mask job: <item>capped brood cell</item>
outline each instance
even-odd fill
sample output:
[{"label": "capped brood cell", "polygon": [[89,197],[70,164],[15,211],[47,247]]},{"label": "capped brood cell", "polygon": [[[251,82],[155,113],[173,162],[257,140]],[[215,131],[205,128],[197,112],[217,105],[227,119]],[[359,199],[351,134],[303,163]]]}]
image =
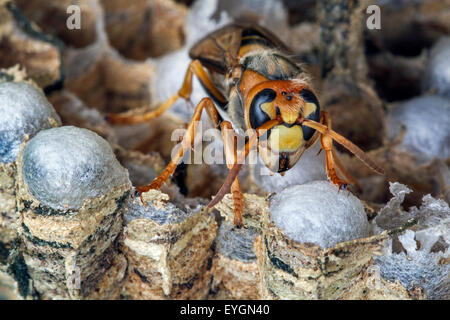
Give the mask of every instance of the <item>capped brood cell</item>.
[{"label": "capped brood cell", "polygon": [[18,232],[19,214],[16,210],[15,186],[16,182],[16,160],[22,143],[32,137],[41,130],[59,126],[61,122],[59,117],[41,90],[32,82],[23,82],[22,80],[26,75],[16,69],[9,69],[0,71],[4,76],[0,75],[0,245],[3,249],[1,251],[3,255],[0,260],[4,261],[9,253],[13,242],[17,238]]},{"label": "capped brood cell", "polygon": [[20,232],[23,245],[22,253],[30,276],[33,280],[34,288],[43,299],[79,299],[100,298],[105,299],[116,298],[120,295],[118,287],[123,278],[126,267],[126,260],[118,251],[118,237],[122,229],[122,216],[120,209],[131,188],[127,170],[120,166],[108,143],[96,134],[88,130],[68,126],[41,131],[24,146],[18,158],[18,178],[17,189],[18,209],[21,214],[21,222]]}]

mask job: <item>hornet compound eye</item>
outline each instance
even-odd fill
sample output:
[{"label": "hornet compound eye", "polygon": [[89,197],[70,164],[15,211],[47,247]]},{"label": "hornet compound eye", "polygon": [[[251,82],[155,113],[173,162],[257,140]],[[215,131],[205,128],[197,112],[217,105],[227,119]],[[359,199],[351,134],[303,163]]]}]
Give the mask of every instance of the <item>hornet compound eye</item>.
[{"label": "hornet compound eye", "polygon": [[[319,123],[320,119],[320,107],[319,102],[317,98],[313,93],[313,92],[307,89],[303,89],[300,91],[300,95],[303,99],[305,103],[305,106],[303,110],[303,118],[313,120]],[[303,126],[303,134],[305,141],[309,140],[314,135],[315,129],[309,127]]]},{"label": "hornet compound eye", "polygon": [[273,106],[273,102],[276,97],[276,92],[271,89],[264,89],[256,94],[251,103],[249,111],[249,117],[251,126],[254,130],[259,127],[268,121],[274,118],[275,109]]}]

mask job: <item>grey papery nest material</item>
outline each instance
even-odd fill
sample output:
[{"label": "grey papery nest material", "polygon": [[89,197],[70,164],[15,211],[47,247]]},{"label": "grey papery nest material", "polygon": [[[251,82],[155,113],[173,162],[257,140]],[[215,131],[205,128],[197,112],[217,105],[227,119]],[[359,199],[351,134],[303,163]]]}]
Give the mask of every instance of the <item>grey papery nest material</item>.
[{"label": "grey papery nest material", "polygon": [[279,228],[283,229],[287,236],[298,242],[307,242],[319,245],[323,248],[329,248],[341,242],[365,237],[369,235],[369,226],[364,208],[360,200],[347,191],[339,190],[337,187],[326,181],[315,181],[309,183],[288,187],[271,198],[270,207],[270,212],[271,218]]},{"label": "grey papery nest material", "polygon": [[28,83],[18,82],[5,82],[0,84],[0,120],[0,162],[6,163],[10,163],[16,160],[19,150],[20,144],[25,140],[26,136],[31,137],[41,130],[50,128],[61,124],[60,118],[56,113],[52,106],[47,100],[44,94],[36,87]]},{"label": "grey papery nest material", "polygon": [[41,132],[28,142],[24,150],[22,170],[25,182],[31,194],[42,203],[47,206],[60,210],[69,209],[77,209],[82,206],[85,200],[89,198],[95,198],[120,185],[129,184],[128,173],[118,162],[109,144],[102,138],[95,133],[88,130],[69,126],[46,130]]}]

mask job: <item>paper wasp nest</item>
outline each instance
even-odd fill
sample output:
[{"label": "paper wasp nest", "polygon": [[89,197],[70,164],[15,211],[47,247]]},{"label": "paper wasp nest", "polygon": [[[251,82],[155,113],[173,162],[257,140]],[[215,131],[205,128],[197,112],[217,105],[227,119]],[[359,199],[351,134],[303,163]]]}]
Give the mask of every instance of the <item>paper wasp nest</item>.
[{"label": "paper wasp nest", "polygon": [[2,116],[0,122],[0,236],[0,275],[5,283],[9,283],[12,288],[10,295],[19,296],[19,286],[10,275],[3,273],[9,256],[14,249],[18,239],[18,229],[20,225],[20,215],[16,209],[16,192],[15,187],[17,175],[16,159],[19,153],[20,145],[41,130],[59,126],[61,122],[59,117],[43,93],[34,82],[30,81],[25,82],[26,74],[16,68],[0,70],[0,112]]},{"label": "paper wasp nest", "polygon": [[323,248],[328,248],[333,246],[340,242],[366,237],[369,233],[369,225],[363,205],[358,199],[348,192],[340,190],[326,181],[316,181],[309,183],[289,187],[272,197],[270,201],[271,220],[290,238],[298,242],[306,243],[305,242],[317,244]]},{"label": "paper wasp nest", "polygon": [[4,82],[0,84],[0,112],[4,115],[1,119],[1,141],[0,151],[1,156],[0,161],[3,163],[10,163],[16,160],[19,150],[20,145],[25,139],[33,136],[40,130],[47,129],[60,124],[60,119],[53,108],[44,95],[39,89],[29,83],[21,82]]},{"label": "paper wasp nest", "polygon": [[26,17],[35,23],[47,34],[54,34],[65,43],[78,48],[87,46],[97,40],[97,35],[95,31],[96,24],[96,20],[98,16],[98,11],[95,5],[96,1],[84,0],[75,2],[80,8],[80,29],[71,29],[67,28],[67,13],[69,6],[75,4],[71,0],[55,1],[39,0],[35,1],[17,0],[16,3]]},{"label": "paper wasp nest", "polygon": [[446,37],[441,39],[433,48],[431,51],[426,74],[424,82],[424,86],[426,90],[434,89],[437,93],[447,97],[448,99],[450,96],[450,67],[448,66],[447,59],[450,52],[450,38]]},{"label": "paper wasp nest", "polygon": [[231,197],[226,196],[224,200],[218,205],[218,210],[225,219],[219,227],[217,236],[215,240],[215,254],[212,265],[212,280],[210,295],[211,299],[262,299],[262,291],[260,281],[260,270],[257,261],[254,247],[257,236],[261,233],[258,214],[260,214],[259,210],[265,210],[264,206],[265,202],[263,198],[250,194],[246,196],[244,217],[245,217],[247,228],[238,229],[234,227],[233,222],[232,201]]},{"label": "paper wasp nest", "polygon": [[[368,30],[366,10],[370,0],[353,1],[227,0],[108,0],[50,1],[0,0],[0,69],[0,86],[0,297],[16,299],[449,299],[450,142],[449,137],[449,53],[450,1],[377,1],[381,9],[381,29]],[[320,101],[320,107],[331,115],[332,129],[354,142],[385,170],[385,176],[377,175],[335,142],[340,161],[362,187],[362,192],[352,185],[342,191],[327,181],[324,152],[319,141],[304,153],[296,165],[283,175],[270,173],[261,162],[244,166],[239,175],[244,198],[243,229],[233,227],[233,200],[229,193],[210,212],[206,208],[230,170],[223,164],[179,164],[171,179],[159,189],[142,194],[145,206],[134,189],[156,178],[169,162],[177,140],[173,131],[186,128],[196,105],[207,94],[195,77],[190,104],[181,99],[160,117],[138,125],[119,126],[108,123],[104,115],[142,108],[150,111],[179,90],[190,60],[187,52],[200,38],[232,21],[257,23],[273,32],[292,49],[291,56],[300,60]],[[68,29],[69,4],[80,8],[80,29]],[[224,147],[218,132],[214,141],[202,141],[199,148]],[[202,116],[204,130],[211,128],[206,115]]]},{"label": "paper wasp nest", "polygon": [[406,186],[396,183],[391,185],[391,191],[394,195],[390,202],[383,208],[376,220],[378,227],[382,229],[387,229],[400,226],[408,221],[414,220],[419,221],[413,230],[408,230],[403,234],[398,236],[399,243],[394,248],[394,243],[390,243],[385,249],[385,255],[375,258],[375,262],[380,274],[388,280],[398,280],[409,290],[421,288],[429,299],[449,299],[450,280],[449,276],[450,266],[447,262],[449,254],[450,238],[450,208],[445,201],[435,199],[429,195],[423,197],[421,206],[411,208],[408,212],[401,210],[400,206],[404,199],[405,195],[411,192]]},{"label": "paper wasp nest", "polygon": [[206,212],[200,205],[179,207],[172,203],[168,202],[169,197],[165,194],[155,190],[144,194],[144,200],[149,204],[146,208],[138,197],[131,196],[124,205],[124,213],[125,226],[122,243],[122,249],[125,253],[129,262],[129,272],[122,291],[122,297],[130,299],[160,299],[167,298],[190,299],[205,299],[209,290],[210,273],[212,253],[211,246],[216,234],[216,223],[211,215]]},{"label": "paper wasp nest", "polygon": [[411,153],[422,159],[429,160],[435,158],[446,159],[450,157],[450,131],[440,129],[450,127],[450,100],[438,95],[429,95],[418,98],[411,99],[400,105],[394,106],[388,116],[388,134],[392,139],[399,134],[402,125],[406,127],[406,131],[403,137],[402,145]]},{"label": "paper wasp nest", "polygon": [[23,179],[30,193],[44,205],[58,210],[77,209],[81,207],[86,199],[100,196],[119,186],[129,183],[127,172],[116,159],[108,143],[96,134],[87,130],[69,126],[42,131],[28,142],[24,150],[22,168]]},{"label": "paper wasp nest", "polygon": [[[37,294],[45,299],[66,298],[117,298],[119,293],[117,286],[122,280],[126,266],[125,259],[118,251],[117,239],[122,228],[122,216],[119,210],[129,193],[130,187],[127,171],[119,164],[107,142],[94,133],[83,129],[68,126],[41,131],[25,145],[18,161],[18,182],[17,187],[18,209],[22,216],[21,237],[24,246],[22,254],[30,276],[34,281],[28,294]],[[50,264],[39,263],[42,258],[51,260]],[[57,255],[58,259],[52,261],[52,257]]]},{"label": "paper wasp nest", "polygon": [[37,84],[43,88],[50,88],[56,85],[61,81],[62,74],[61,70],[62,66],[61,56],[62,44],[58,39],[49,35],[42,33],[32,24],[25,17],[13,1],[0,1],[0,46],[2,49],[0,53],[0,68],[8,68],[18,64],[26,68],[28,74]]}]

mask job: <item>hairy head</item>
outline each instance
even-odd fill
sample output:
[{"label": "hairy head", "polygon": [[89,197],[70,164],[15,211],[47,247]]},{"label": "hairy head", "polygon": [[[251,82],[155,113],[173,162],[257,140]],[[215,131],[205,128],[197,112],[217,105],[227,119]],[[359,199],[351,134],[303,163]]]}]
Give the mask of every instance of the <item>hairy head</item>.
[{"label": "hairy head", "polygon": [[320,121],[320,106],[317,98],[310,87],[303,82],[292,80],[269,80],[260,83],[250,90],[246,100],[246,104],[245,121],[249,129],[254,129],[260,126],[266,122],[275,119],[279,119],[281,123],[268,131],[265,136],[260,137],[259,144],[259,153],[266,166],[272,171],[281,173],[290,169],[296,164],[304,151],[308,143],[313,137],[315,130],[309,127],[302,126],[301,122],[305,119],[308,119],[316,121]]}]

